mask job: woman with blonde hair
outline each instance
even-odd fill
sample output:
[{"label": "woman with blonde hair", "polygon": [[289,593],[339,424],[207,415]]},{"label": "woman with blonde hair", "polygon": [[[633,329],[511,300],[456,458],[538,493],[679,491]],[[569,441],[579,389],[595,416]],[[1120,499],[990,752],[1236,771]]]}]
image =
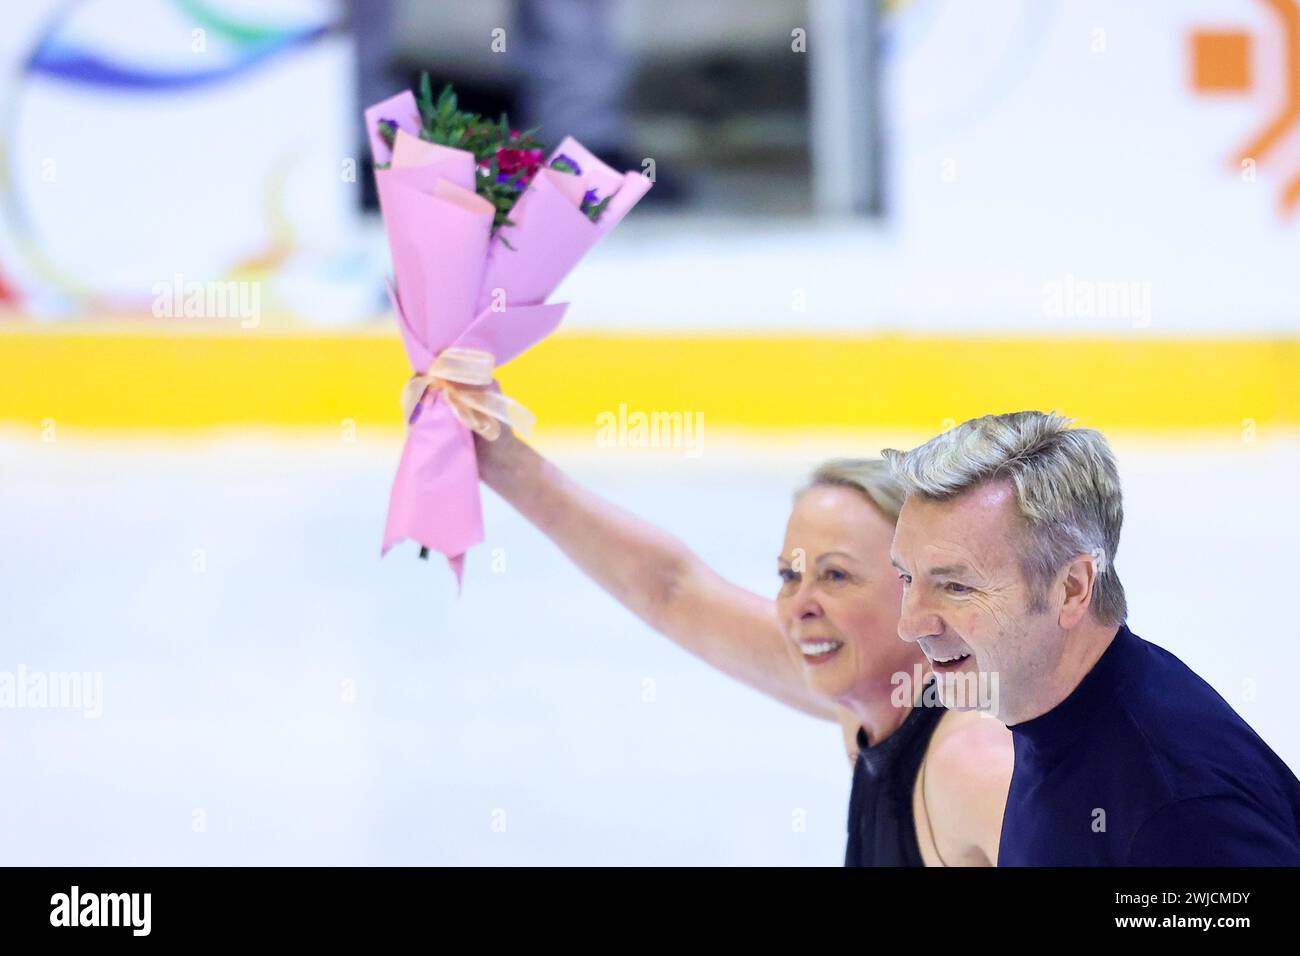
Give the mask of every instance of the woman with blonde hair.
[{"label": "woman with blonde hair", "polygon": [[888,554],[903,495],[883,461],[843,459],[824,463],[796,496],[778,563],[780,586],[774,601],[727,582],[677,539],[587,491],[507,430],[493,442],[475,436],[482,480],[558,546],[589,577],[660,634],[725,673],[801,711],[839,724],[853,769],[845,865],[995,865],[1012,763],[1011,734],[998,722],[973,711],[945,710],[920,693],[898,694],[927,663],[921,652],[896,634],[903,588]]}]

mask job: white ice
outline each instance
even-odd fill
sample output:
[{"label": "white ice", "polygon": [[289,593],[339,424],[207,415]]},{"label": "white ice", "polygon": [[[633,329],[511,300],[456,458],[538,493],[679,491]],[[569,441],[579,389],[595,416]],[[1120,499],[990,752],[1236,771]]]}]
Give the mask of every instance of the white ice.
[{"label": "white ice", "polygon": [[[0,708],[0,860],[7,864],[838,864],[842,858],[850,770],[838,727],[800,714],[722,676],[647,629],[586,580],[499,499],[485,495],[488,541],[471,555],[460,600],[445,566],[418,560],[409,544],[381,562],[377,551],[399,436],[382,434],[354,442],[242,434],[204,439],[101,439],[62,434],[49,444],[11,433],[0,440],[0,671],[100,672],[104,679],[101,717],[73,708]],[[1115,441],[1126,489],[1126,526],[1117,564],[1129,591],[1132,629],[1172,650],[1208,679],[1294,769],[1300,765],[1300,732],[1293,711],[1300,638],[1292,613],[1300,513],[1294,498],[1300,441]],[[728,577],[769,594],[791,491],[819,458],[832,453],[871,454],[894,437],[865,434],[831,447],[811,442],[768,447],[709,440],[698,459],[667,450],[600,450],[568,439],[542,446],[589,486],[682,537]]]}]

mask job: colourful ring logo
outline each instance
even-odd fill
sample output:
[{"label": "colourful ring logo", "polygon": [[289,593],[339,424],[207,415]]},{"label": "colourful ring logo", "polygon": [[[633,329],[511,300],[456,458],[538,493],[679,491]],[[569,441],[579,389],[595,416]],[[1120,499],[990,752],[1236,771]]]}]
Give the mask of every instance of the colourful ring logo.
[{"label": "colourful ring logo", "polygon": [[[30,268],[40,281],[88,309],[101,305],[99,293],[55,261],[39,240],[29,211],[13,177],[14,151],[24,79],[40,77],[74,86],[110,91],[123,95],[144,94],[180,94],[238,79],[306,48],[338,30],[339,24],[333,20],[270,26],[242,21],[221,11],[219,4],[198,0],[167,0],[196,36],[202,37],[211,55],[195,59],[195,69],[168,68],[91,48],[68,28],[70,20],[93,3],[117,4],[126,18],[140,11],[128,0],[69,0],[46,23],[25,60],[0,113],[0,218]],[[267,262],[280,254],[285,243],[282,226],[272,223],[276,247],[254,257],[254,261]],[[19,296],[15,283],[7,281],[0,267],[0,302],[17,303]],[[279,172],[273,178],[271,190],[279,189]]]}]

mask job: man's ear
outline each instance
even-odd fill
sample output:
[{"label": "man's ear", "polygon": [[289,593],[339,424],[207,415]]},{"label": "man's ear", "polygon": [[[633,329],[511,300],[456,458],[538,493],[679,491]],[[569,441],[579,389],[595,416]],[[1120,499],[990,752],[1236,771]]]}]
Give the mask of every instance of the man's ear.
[{"label": "man's ear", "polygon": [[1059,614],[1058,623],[1062,629],[1068,630],[1078,625],[1091,606],[1094,588],[1096,584],[1097,564],[1096,558],[1090,554],[1079,554],[1065,568],[1060,586],[1064,591],[1064,601]]}]

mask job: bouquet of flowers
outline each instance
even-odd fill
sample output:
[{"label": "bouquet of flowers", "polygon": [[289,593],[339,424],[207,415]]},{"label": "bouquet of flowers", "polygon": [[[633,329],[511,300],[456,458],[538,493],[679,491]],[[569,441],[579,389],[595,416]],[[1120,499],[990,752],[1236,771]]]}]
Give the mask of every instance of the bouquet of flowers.
[{"label": "bouquet of flowers", "polygon": [[446,556],[460,584],[466,550],[484,540],[473,432],[494,440],[504,424],[526,434],[533,418],[520,404],[492,389],[493,371],[556,329],[567,305],[544,301],[573,267],[647,192],[652,182],[637,172],[615,172],[568,136],[548,155],[532,133],[511,129],[504,114],[497,123],[460,109],[450,86],[434,99],[428,76],[423,76],[418,100],[409,90],[371,106],[364,115],[375,165],[376,184],[395,274],[388,291],[413,373],[401,399],[408,432],[391,493],[382,553],[407,538]]}]

